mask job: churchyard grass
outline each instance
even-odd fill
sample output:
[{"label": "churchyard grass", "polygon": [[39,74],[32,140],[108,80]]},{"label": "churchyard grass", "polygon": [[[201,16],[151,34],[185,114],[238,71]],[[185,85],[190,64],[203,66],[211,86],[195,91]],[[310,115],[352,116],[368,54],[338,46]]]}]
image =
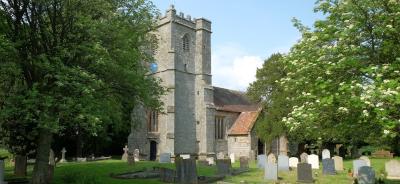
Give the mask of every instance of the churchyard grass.
[{"label": "churchyard grass", "polygon": [[[136,171],[157,166],[170,168],[174,168],[174,164],[169,164],[146,161],[137,162],[134,166],[130,166],[126,163],[119,160],[105,160],[105,161],[73,163],[74,162],[57,164],[53,184],[66,184],[70,183],[89,184],[129,184],[133,183],[138,184],[142,183],[151,184],[155,184],[162,183],[155,179],[137,179],[133,180],[115,179],[110,177],[110,173],[122,173]],[[319,170],[313,170],[313,176],[315,180],[315,183],[326,184],[347,184],[352,183],[352,179],[347,173],[349,168],[352,168],[352,160],[344,160],[344,166],[345,170],[333,176],[322,175],[322,164]],[[239,183],[244,180],[247,183],[274,183],[270,182],[264,181],[264,170],[256,168],[256,162],[250,162],[250,172],[244,173],[240,175],[226,177],[224,181],[232,183]],[[297,175],[296,170],[291,170],[293,171],[279,173],[280,183],[296,183]],[[384,170],[384,164],[389,159],[371,159],[371,164],[376,172],[376,176],[380,177]],[[210,176],[216,173],[216,167],[210,167],[198,166],[198,174],[203,175]],[[6,178],[10,178],[13,170],[9,163],[6,168]],[[239,161],[233,164],[233,168],[239,168]],[[400,182],[390,182],[386,181],[385,184],[400,184]],[[32,172],[32,167],[30,166],[28,170],[29,174]],[[395,158],[400,160],[400,157]]]}]

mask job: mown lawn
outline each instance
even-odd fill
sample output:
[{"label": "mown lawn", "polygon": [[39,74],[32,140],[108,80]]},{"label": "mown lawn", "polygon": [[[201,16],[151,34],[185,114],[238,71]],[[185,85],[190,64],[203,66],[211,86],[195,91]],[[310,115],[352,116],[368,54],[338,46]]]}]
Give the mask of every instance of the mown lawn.
[{"label": "mown lawn", "polygon": [[[142,170],[145,168],[149,169],[155,166],[174,168],[174,164],[160,164],[156,162],[145,161],[137,162],[134,166],[130,166],[124,162],[117,160],[106,160],[106,161],[75,163],[66,163],[58,164],[55,170],[54,180],[53,184],[66,184],[70,183],[81,184],[132,184],[132,183],[139,184],[143,183],[150,184],[155,184],[162,183],[155,179],[143,179],[141,180],[137,179],[133,180],[115,179],[110,177],[110,173],[121,173]],[[352,168],[352,160],[345,160],[344,163],[345,171],[339,173],[333,176],[328,176],[322,175],[322,168],[319,170],[313,170],[313,175],[316,183],[325,184],[349,184],[353,182],[353,178],[347,175],[347,170]],[[250,172],[235,176],[226,177],[224,181],[232,183],[239,183],[243,181],[247,183],[275,183],[263,180],[264,175],[263,170],[256,168],[256,163],[251,163],[250,168],[251,166]],[[296,169],[291,171],[279,173],[279,183],[283,184],[296,183],[297,175]],[[384,177],[384,163],[389,159],[371,159],[371,164],[375,170],[377,177]],[[216,171],[216,167],[204,167],[198,166],[198,175],[212,176]],[[10,164],[7,164],[6,171],[6,178],[12,177],[12,168]],[[400,181],[384,181],[388,184],[400,184]],[[239,167],[239,163],[237,162],[233,165],[234,169]],[[29,173],[31,173],[31,166],[29,169]],[[400,160],[399,156],[397,159]]]}]

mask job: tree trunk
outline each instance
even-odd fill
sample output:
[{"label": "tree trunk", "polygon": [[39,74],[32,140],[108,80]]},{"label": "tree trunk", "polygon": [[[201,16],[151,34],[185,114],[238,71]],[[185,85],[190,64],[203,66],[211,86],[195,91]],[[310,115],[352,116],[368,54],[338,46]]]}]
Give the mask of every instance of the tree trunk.
[{"label": "tree trunk", "polygon": [[15,163],[14,172],[15,176],[20,177],[25,177],[27,173],[27,159],[26,155],[16,155],[15,158]]},{"label": "tree trunk", "polygon": [[47,184],[51,181],[46,181],[48,180],[48,176],[49,156],[51,146],[52,138],[52,134],[49,130],[43,129],[42,128],[39,132],[39,137],[37,150],[36,155],[36,162],[34,166],[32,177],[32,184]]}]

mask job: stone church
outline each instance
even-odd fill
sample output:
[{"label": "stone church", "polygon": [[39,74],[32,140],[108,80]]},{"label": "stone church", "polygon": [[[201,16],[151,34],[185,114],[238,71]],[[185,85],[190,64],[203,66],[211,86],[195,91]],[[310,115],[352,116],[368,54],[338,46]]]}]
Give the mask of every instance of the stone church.
[{"label": "stone church", "polygon": [[156,33],[159,42],[158,49],[154,54],[158,67],[152,75],[162,79],[162,85],[168,88],[168,92],[162,99],[164,106],[164,112],[156,112],[149,109],[136,109],[136,114],[142,115],[134,125],[128,139],[129,150],[139,149],[141,159],[148,160],[156,160],[161,153],[171,153],[172,157],[183,154],[189,154],[199,159],[215,158],[219,155],[227,156],[232,154],[237,159],[241,156],[247,156],[253,158],[265,150],[255,134],[254,125],[261,110],[260,106],[249,101],[243,92],[212,86],[211,63],[211,22],[205,18],[192,19],[189,15],[185,17],[183,13],[178,14],[172,5],[163,17],[158,19],[158,29]]}]

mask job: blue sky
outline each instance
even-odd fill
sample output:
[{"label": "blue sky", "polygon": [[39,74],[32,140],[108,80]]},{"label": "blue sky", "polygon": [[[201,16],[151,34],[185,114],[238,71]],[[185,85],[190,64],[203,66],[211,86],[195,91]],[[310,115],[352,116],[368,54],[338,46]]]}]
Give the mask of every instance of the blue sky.
[{"label": "blue sky", "polygon": [[174,4],[176,11],[185,13],[185,15],[189,14],[193,17],[204,17],[212,22],[212,63],[213,85],[238,90],[245,91],[250,83],[255,80],[255,73],[257,68],[261,67],[263,60],[273,53],[280,52],[287,52],[294,43],[300,38],[300,34],[293,26],[291,20],[294,17],[298,18],[304,24],[308,26],[312,26],[314,21],[323,17],[321,14],[317,14],[313,11],[315,0],[250,0],[246,1],[232,0],[153,0],[153,2],[163,14],[170,4]]}]

